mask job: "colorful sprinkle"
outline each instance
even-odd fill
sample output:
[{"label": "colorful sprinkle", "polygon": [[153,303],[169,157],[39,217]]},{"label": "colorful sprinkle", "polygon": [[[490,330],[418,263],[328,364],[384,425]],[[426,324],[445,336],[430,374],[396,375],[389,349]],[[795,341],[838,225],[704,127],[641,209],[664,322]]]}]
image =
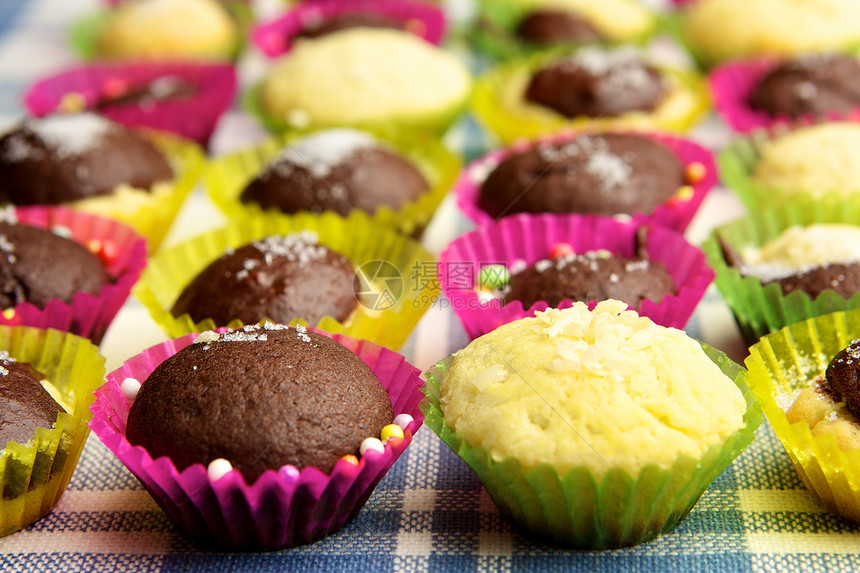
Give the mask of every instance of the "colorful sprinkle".
[{"label": "colorful sprinkle", "polygon": [[357,466],[359,462],[358,458],[355,455],[349,454],[342,457],[341,460],[345,461],[350,464]]},{"label": "colorful sprinkle", "polygon": [[575,251],[571,244],[565,243],[555,243],[550,249],[550,257],[554,259],[557,258],[566,257],[575,254]]},{"label": "colorful sprinkle", "polygon": [[393,424],[389,424],[384,427],[381,432],[381,441],[386,443],[388,439],[392,437],[403,438],[404,434],[400,426]]},{"label": "colorful sprinkle", "polygon": [[300,471],[293,465],[289,464],[281,467],[279,471],[283,476],[284,478],[295,481],[299,479],[300,475]]},{"label": "colorful sprinkle", "polygon": [[393,423],[397,425],[405,431],[408,425],[414,421],[414,418],[410,415],[406,413],[402,413],[397,415],[394,419]]},{"label": "colorful sprinkle", "polygon": [[11,320],[16,316],[16,312],[14,308],[6,308],[8,309],[4,309],[2,313],[4,318],[7,320]]},{"label": "colorful sprinkle", "polygon": [[63,95],[60,101],[58,108],[59,112],[66,112],[71,113],[83,111],[86,107],[86,101],[82,94],[75,92],[70,92]]},{"label": "colorful sprinkle", "polygon": [[368,450],[372,450],[380,453],[384,453],[384,446],[382,442],[376,438],[370,437],[363,440],[360,446],[360,453],[363,457]]},{"label": "colorful sprinkle", "polygon": [[207,472],[208,476],[211,481],[216,481],[234,469],[230,461],[223,458],[217,458],[209,463],[207,467]]},{"label": "colorful sprinkle", "polygon": [[685,176],[688,182],[692,184],[696,184],[703,180],[707,173],[707,169],[703,164],[696,162],[687,165]]},{"label": "colorful sprinkle", "polygon": [[507,285],[510,280],[510,274],[507,268],[503,265],[488,265],[481,268],[478,280],[479,286],[491,289],[499,289]]},{"label": "colorful sprinkle", "polygon": [[676,193],[673,197],[669,199],[668,204],[672,206],[687,202],[694,196],[694,191],[692,187],[688,186],[682,186]]},{"label": "colorful sprinkle", "polygon": [[137,379],[130,377],[123,379],[120,388],[124,396],[129,400],[134,401],[138,394],[141,387],[141,383]]},{"label": "colorful sprinkle", "polygon": [[51,228],[53,233],[61,237],[69,239],[72,238],[73,234],[71,229],[65,226],[60,225],[56,225]]},{"label": "colorful sprinkle", "polygon": [[120,78],[108,78],[104,83],[102,87],[103,94],[111,98],[116,98],[124,95],[129,90],[129,86],[127,82]]}]

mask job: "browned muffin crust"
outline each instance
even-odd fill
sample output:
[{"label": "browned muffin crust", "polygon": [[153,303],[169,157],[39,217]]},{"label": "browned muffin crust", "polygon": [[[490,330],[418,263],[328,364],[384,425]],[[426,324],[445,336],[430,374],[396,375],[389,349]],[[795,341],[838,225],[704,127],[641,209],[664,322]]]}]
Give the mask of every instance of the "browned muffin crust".
[{"label": "browned muffin crust", "polygon": [[12,441],[25,444],[35,437],[36,428],[53,428],[58,414],[64,410],[51,396],[40,383],[46,377],[27,363],[19,363],[5,351],[0,351],[0,448],[5,448],[7,442]]}]

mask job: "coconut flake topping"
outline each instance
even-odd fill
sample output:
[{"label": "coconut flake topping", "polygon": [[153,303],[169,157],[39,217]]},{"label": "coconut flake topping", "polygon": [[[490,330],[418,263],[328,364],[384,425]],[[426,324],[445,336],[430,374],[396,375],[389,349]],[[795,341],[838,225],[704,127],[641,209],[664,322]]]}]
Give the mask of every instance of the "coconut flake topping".
[{"label": "coconut flake topping", "polygon": [[363,132],[349,129],[332,129],[310,135],[290,144],[282,151],[276,157],[270,164],[270,169],[288,177],[293,167],[307,167],[316,178],[323,178],[328,176],[333,169],[347,160],[359,150],[374,147],[378,145],[373,137]]}]

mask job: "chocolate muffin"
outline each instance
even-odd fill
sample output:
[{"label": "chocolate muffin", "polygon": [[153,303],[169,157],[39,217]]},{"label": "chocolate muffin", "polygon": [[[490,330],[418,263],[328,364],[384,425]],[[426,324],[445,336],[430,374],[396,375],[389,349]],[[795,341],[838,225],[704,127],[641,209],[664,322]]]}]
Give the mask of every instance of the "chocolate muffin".
[{"label": "chocolate muffin", "polygon": [[46,377],[27,363],[19,363],[5,351],[0,351],[0,422],[0,448],[4,448],[9,441],[25,444],[34,438],[36,428],[53,428],[57,420],[57,415],[65,410],[41,384]]},{"label": "chocolate muffin", "polygon": [[613,117],[636,111],[649,112],[655,109],[667,91],[659,71],[646,63],[635,49],[626,47],[611,50],[595,47],[586,47],[567,57],[553,61],[533,75],[526,88],[525,99],[529,102],[550,108],[569,118],[581,116],[596,117]]},{"label": "chocolate muffin", "polygon": [[546,46],[568,43],[583,43],[598,42],[605,39],[601,33],[586,19],[567,10],[538,9],[527,13],[517,26],[515,33],[519,38],[537,45]]},{"label": "chocolate muffin", "polygon": [[338,342],[299,326],[294,328],[266,323],[219,335],[206,333],[158,366],[142,385],[129,413],[126,436],[131,444],[145,447],[152,457],[168,456],[180,471],[194,463],[206,464],[223,457],[251,483],[264,472],[290,464],[298,468],[313,467],[328,473],[343,455],[358,455],[361,442],[367,437],[378,437],[383,427],[392,422],[394,414],[388,395],[372,371],[360,358]]},{"label": "chocolate muffin", "polygon": [[550,307],[557,307],[562,300],[583,301],[617,299],[638,310],[643,300],[648,299],[658,303],[665,295],[677,293],[674,282],[665,266],[660,262],[650,260],[642,255],[630,258],[614,255],[606,251],[589,251],[584,253],[542,260],[512,276],[504,297],[505,304],[519,299],[526,310],[538,301],[546,301]]},{"label": "chocolate muffin", "polygon": [[10,308],[21,303],[28,302],[43,309],[51,299],[58,299],[66,303],[71,303],[76,293],[83,292],[95,295],[111,280],[98,257],[81,244],[44,229],[27,225],[0,221],[0,308]]},{"label": "chocolate muffin", "polygon": [[495,218],[516,213],[540,213],[544,212],[613,215],[621,213],[649,213],[673,196],[685,183],[684,166],[671,149],[649,138],[633,134],[581,135],[569,141],[539,144],[531,149],[510,155],[492,171],[481,186],[478,202],[479,207]]},{"label": "chocolate muffin", "polygon": [[301,32],[295,36],[299,38],[315,38],[344,30],[360,27],[395,29],[400,30],[405,29],[404,23],[399,20],[369,11],[351,11],[338,14],[328,18],[307,22]]},{"label": "chocolate muffin", "polygon": [[357,304],[353,288],[355,272],[350,260],[317,243],[315,233],[303,232],[284,236],[272,236],[229,251],[206,267],[182,290],[171,311],[175,317],[187,313],[196,323],[209,317],[218,325],[227,325],[231,320],[238,319],[245,323],[254,323],[266,318],[286,324],[297,317],[315,325],[326,315],[342,322],[347,320]]},{"label": "chocolate muffin", "polygon": [[819,115],[830,113],[843,113],[860,106],[860,62],[856,58],[841,54],[826,54],[805,56],[785,61],[765,74],[756,86],[749,99],[751,107],[774,116],[783,115],[795,118],[808,114]]},{"label": "chocolate muffin", "polygon": [[322,212],[328,209],[344,216],[355,207],[372,214],[383,204],[395,210],[404,203],[415,200],[431,187],[418,169],[397,153],[388,149],[366,133],[348,129],[333,129],[316,133],[291,143],[255,178],[242,190],[240,201],[257,203],[263,208],[276,208],[287,213],[302,211]]},{"label": "chocolate muffin", "polygon": [[59,204],[111,193],[118,185],[127,184],[135,188],[150,190],[155,183],[172,180],[172,169],[163,156],[151,143],[121,125],[89,112],[26,119],[15,129],[0,138],[0,176],[4,183],[0,188],[0,202],[10,202],[17,205]]}]

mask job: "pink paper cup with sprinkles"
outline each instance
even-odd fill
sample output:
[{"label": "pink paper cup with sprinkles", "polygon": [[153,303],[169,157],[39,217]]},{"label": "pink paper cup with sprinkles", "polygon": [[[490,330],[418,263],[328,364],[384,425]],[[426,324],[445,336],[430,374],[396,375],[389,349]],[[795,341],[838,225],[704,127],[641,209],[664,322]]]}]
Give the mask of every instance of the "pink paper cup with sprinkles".
[{"label": "pink paper cup with sprinkles", "polygon": [[99,343],[115,316],[126,300],[146,265],[146,240],[129,226],[114,220],[61,207],[34,206],[14,208],[14,218],[19,223],[50,230],[84,245],[100,259],[110,280],[96,295],[83,292],[77,292],[71,302],[55,299],[50,300],[42,309],[29,302],[22,302],[0,312],[0,324],[11,326],[26,326],[56,329],[73,333]]},{"label": "pink paper cup with sprinkles", "polygon": [[[687,242],[681,234],[659,226],[641,227],[632,222],[621,222],[609,217],[579,215],[521,214],[505,218],[490,226],[470,232],[456,239],[441,253],[439,261],[439,278],[444,295],[470,337],[475,338],[509,322],[530,316],[549,307],[546,301],[538,301],[526,309],[521,301],[514,300],[504,304],[503,294],[493,295],[493,288],[503,283],[505,278],[524,268],[561,256],[599,251],[622,257],[635,257],[639,248],[648,260],[662,263],[675,283],[675,294],[665,294],[660,301],[644,299],[638,312],[660,325],[683,329],[714,277],[702,251]],[[557,308],[568,308],[575,302],[567,298],[558,304]]]},{"label": "pink paper cup with sprinkles", "polygon": [[381,346],[344,336],[316,331],[337,341],[359,356],[379,379],[389,396],[398,424],[402,424],[402,437],[386,437],[381,451],[367,450],[360,458],[347,456],[338,460],[329,474],[312,467],[299,469],[290,465],[267,470],[253,483],[247,483],[239,470],[233,469],[214,480],[202,463],[193,464],[180,472],[169,457],[154,458],[142,446],[132,446],[126,438],[126,424],[132,401],[123,394],[123,382],[129,378],[144,382],[159,364],[193,342],[197,335],[192,334],[157,345],[132,358],[107,376],[107,382],[97,390],[90,427],[99,438],[133,473],[181,531],[194,540],[232,550],[274,550],[312,542],[334,533],[359,512],[377,484],[410,443],[424,420],[419,407],[424,383],[419,372],[400,355]]},{"label": "pink paper cup with sprinkles", "polygon": [[220,117],[232,106],[237,90],[236,72],[233,65],[196,62],[164,61],[142,61],[129,63],[104,63],[68,69],[35,82],[24,96],[24,102],[31,115],[42,116],[50,113],[92,110],[128,127],[141,127],[173,133],[207,146]]},{"label": "pink paper cup with sprinkles", "polygon": [[[658,206],[650,213],[619,214],[620,219],[632,219],[641,224],[654,224],[681,231],[686,229],[705,197],[717,183],[717,170],[712,152],[689,140],[665,134],[629,132],[630,134],[649,138],[669,148],[683,165],[685,170],[685,182],[668,201]],[[568,130],[551,136],[547,136],[533,140],[521,140],[506,148],[490,152],[468,164],[453,187],[458,207],[471,220],[479,226],[489,225],[494,221],[493,217],[479,206],[481,187],[492,171],[506,158],[544,144],[572,141],[577,137],[590,134],[592,132],[575,132]]]},{"label": "pink paper cup with sprinkles", "polygon": [[37,427],[31,440],[24,443],[7,441],[0,452],[0,488],[3,492],[0,502],[0,536],[19,530],[40,519],[54,508],[67,487],[89,433],[88,423],[92,415],[89,409],[95,398],[92,392],[104,382],[105,359],[98,354],[98,349],[91,341],[73,334],[53,329],[0,325],[0,350],[6,353],[17,362],[28,363],[45,377],[57,392],[54,397],[63,403],[64,411],[58,412],[56,420],[52,427]]},{"label": "pink paper cup with sprinkles", "polygon": [[253,43],[269,58],[277,57],[289,51],[296,40],[300,39],[303,32],[312,31],[328,20],[348,14],[366,15],[369,23],[378,22],[380,26],[399,28],[412,33],[433,44],[439,45],[445,33],[446,21],[444,13],[440,8],[425,3],[408,0],[322,0],[314,2],[307,2],[300,4],[288,12],[277,18],[260,24],[252,31]]}]

